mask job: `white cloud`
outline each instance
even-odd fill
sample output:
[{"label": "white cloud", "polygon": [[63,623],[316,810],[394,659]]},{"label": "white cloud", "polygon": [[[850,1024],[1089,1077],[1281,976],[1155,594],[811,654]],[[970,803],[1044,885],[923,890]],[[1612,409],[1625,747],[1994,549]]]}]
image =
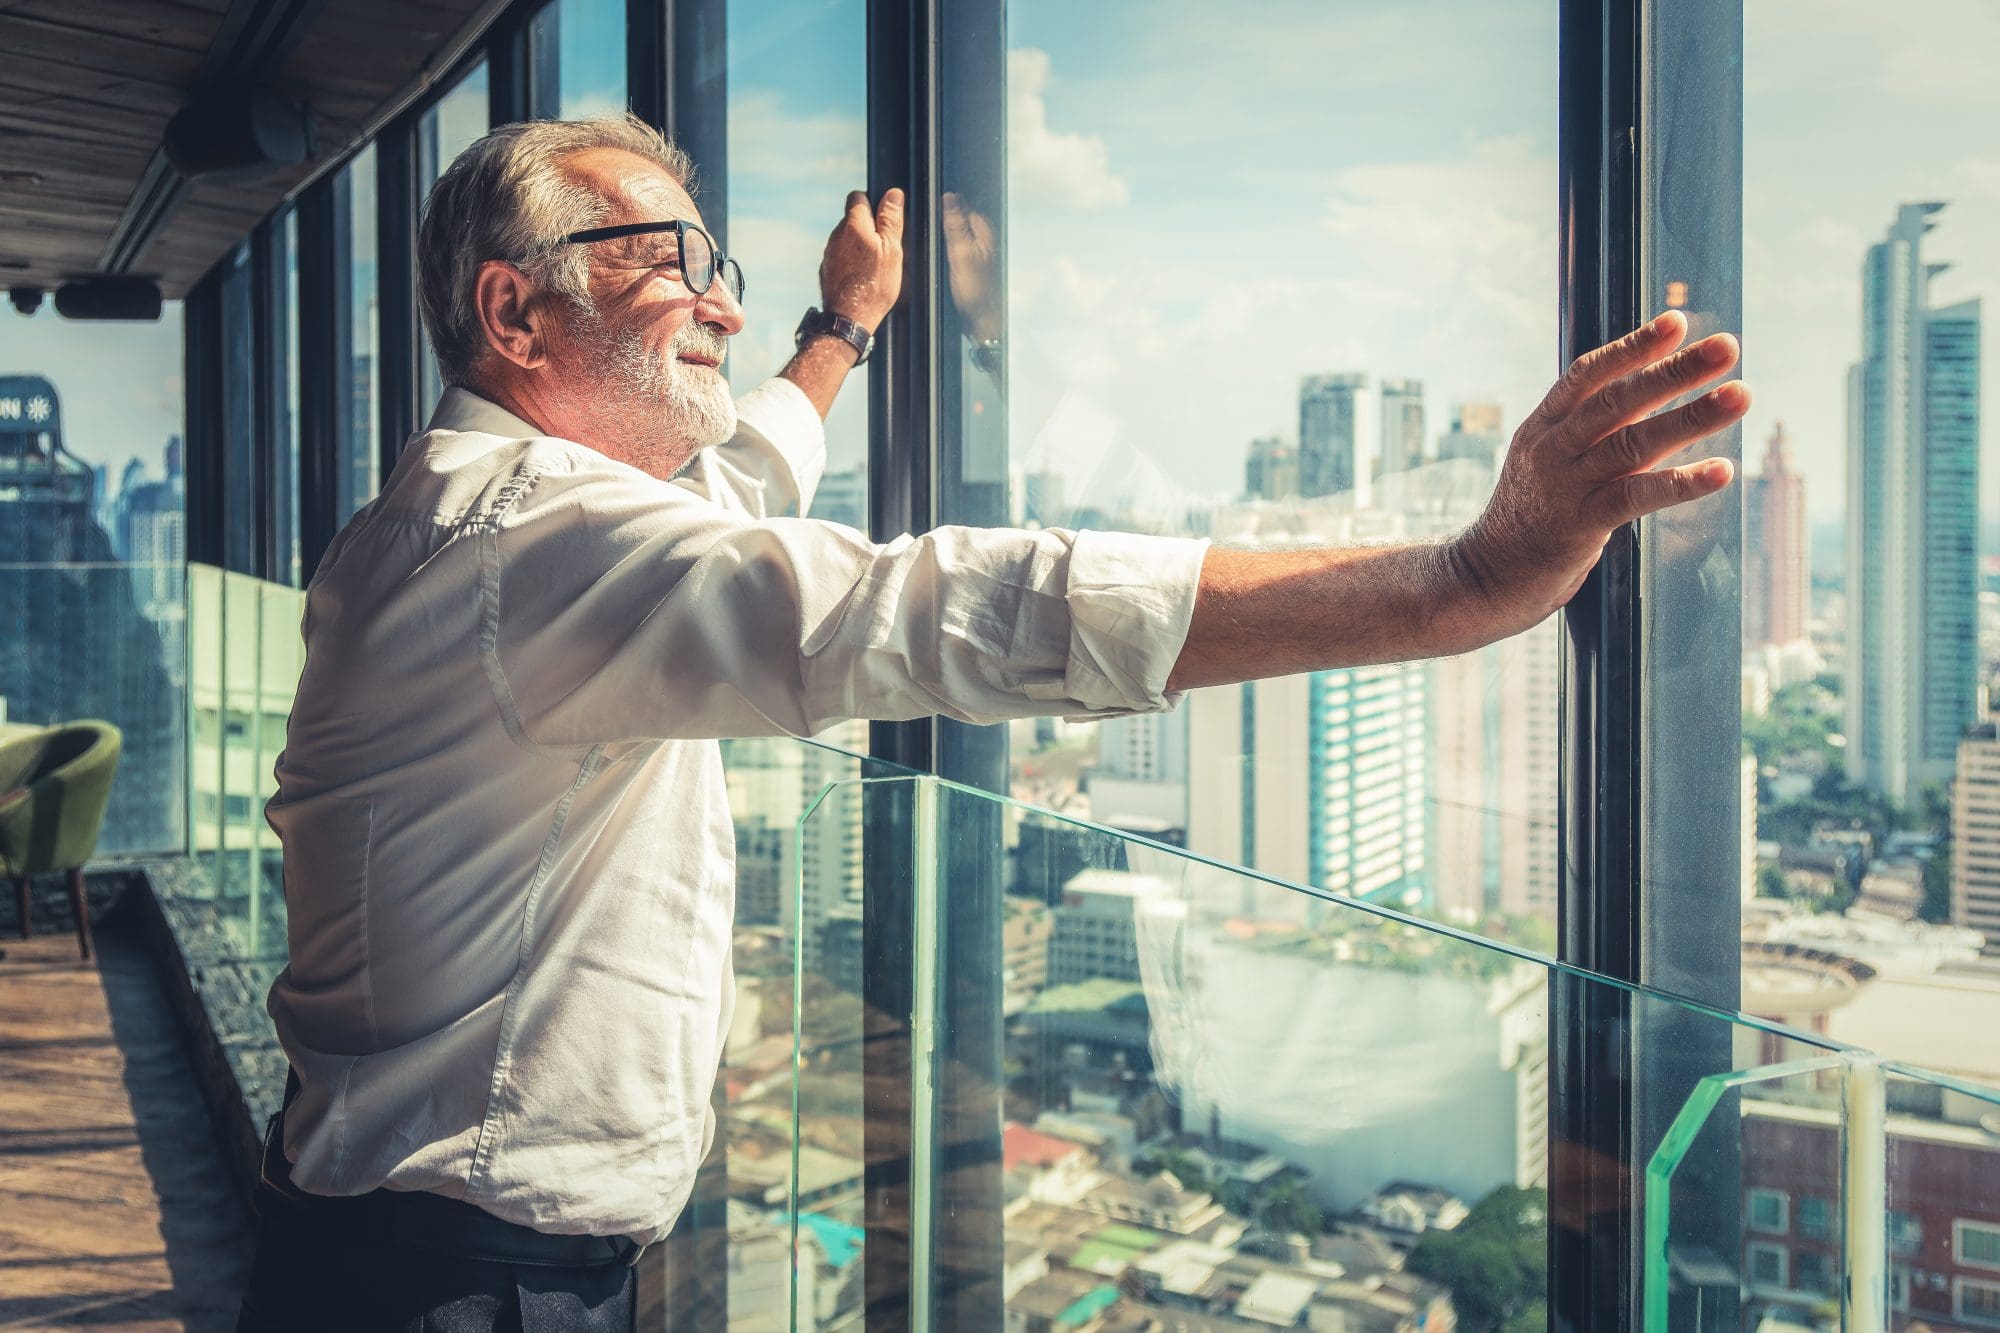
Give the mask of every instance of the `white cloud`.
[{"label": "white cloud", "polygon": [[845,191],[866,186],[866,131],[862,119],[833,111],[801,115],[786,110],[774,90],[744,90],[732,95],[729,106],[729,166],[733,194],[748,185],[762,191],[791,186],[833,193],[832,207],[837,211]]},{"label": "white cloud", "polygon": [[1129,187],[1111,168],[1109,152],[1102,137],[1051,129],[1046,100],[1053,65],[1047,51],[1025,46],[1008,52],[1008,141],[1010,186],[1024,195],[1023,205],[1094,210],[1119,207],[1129,202]]}]

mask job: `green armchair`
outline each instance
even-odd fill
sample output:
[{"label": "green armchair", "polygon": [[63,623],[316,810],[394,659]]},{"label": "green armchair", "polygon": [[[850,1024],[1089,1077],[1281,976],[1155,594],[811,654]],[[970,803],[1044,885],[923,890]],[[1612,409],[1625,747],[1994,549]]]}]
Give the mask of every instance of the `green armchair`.
[{"label": "green armchair", "polygon": [[82,868],[94,853],[123,744],[120,731],[109,723],[92,720],[61,725],[0,744],[0,871],[16,879],[20,937],[31,937],[30,877],[66,870],[83,959],[91,957],[91,931]]}]

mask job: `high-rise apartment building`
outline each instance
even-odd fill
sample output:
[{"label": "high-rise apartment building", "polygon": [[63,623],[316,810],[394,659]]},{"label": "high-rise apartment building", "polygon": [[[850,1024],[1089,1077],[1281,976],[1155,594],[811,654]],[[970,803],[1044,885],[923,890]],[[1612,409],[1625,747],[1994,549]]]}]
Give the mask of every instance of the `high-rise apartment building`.
[{"label": "high-rise apartment building", "polygon": [[1280,500],[1298,495],[1300,484],[1299,460],[1297,452],[1277,437],[1264,437],[1251,441],[1245,465],[1245,496],[1251,499]]},{"label": "high-rise apartment building", "polygon": [[1381,429],[1380,447],[1376,475],[1415,470],[1423,465],[1426,435],[1423,384],[1420,379],[1384,379],[1379,390]]},{"label": "high-rise apartment building", "polygon": [[1358,397],[1368,384],[1365,375],[1349,373],[1309,376],[1302,381],[1299,405],[1299,493],[1307,498],[1348,493],[1354,490],[1357,478],[1358,439]]},{"label": "high-rise apartment building", "polygon": [[1743,495],[1745,576],[1743,641],[1746,648],[1779,647],[1805,639],[1809,602],[1809,540],[1805,476],[1792,467],[1788,440],[1782,422],[1776,425],[1768,442],[1760,476],[1746,478]]},{"label": "high-rise apartment building", "polygon": [[1988,952],[2000,952],[2000,734],[1990,721],[1969,731],[1959,742],[1953,797],[1952,923],[1983,933]]},{"label": "high-rise apartment building", "polygon": [[1518,636],[1464,655],[1432,662],[1432,771],[1430,792],[1435,904],[1450,920],[1473,921],[1494,912],[1553,920],[1559,883],[1556,830],[1559,806],[1558,745],[1560,670],[1557,625],[1552,619]]},{"label": "high-rise apartment building", "polygon": [[1929,282],[1943,267],[1925,262],[1921,243],[1942,203],[1903,205],[1884,239],[1869,249],[1863,267],[1862,359],[1849,370],[1847,567],[1849,653],[1846,688],[1849,775],[1873,791],[1914,806],[1926,785],[1952,778],[1961,731],[1976,720],[1979,303],[1972,300],[1941,309],[1930,305]]},{"label": "high-rise apartment building", "polygon": [[1399,902],[1411,891],[1428,891],[1429,839],[1426,802],[1427,735],[1430,673],[1422,667],[1385,666],[1326,671],[1194,692],[1190,697],[1189,845],[1278,876],[1359,897]]}]

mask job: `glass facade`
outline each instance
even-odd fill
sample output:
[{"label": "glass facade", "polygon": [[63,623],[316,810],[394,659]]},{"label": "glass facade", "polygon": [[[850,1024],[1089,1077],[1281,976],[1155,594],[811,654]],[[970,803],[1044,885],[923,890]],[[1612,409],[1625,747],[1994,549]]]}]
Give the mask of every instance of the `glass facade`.
[{"label": "glass facade", "polygon": [[[943,38],[968,50],[943,68],[943,184],[936,205],[948,305],[943,373],[961,400],[945,417],[939,519],[1200,535],[1233,546],[1434,538],[1461,528],[1483,505],[1508,437],[1555,372],[1556,6],[1537,0],[1503,5],[1264,7],[1246,17],[1199,5],[1009,5],[997,33],[954,11]],[[1556,902],[1556,638],[1551,624],[1521,638],[1367,687],[1399,695],[1393,763],[1357,758],[1330,704],[1331,732],[1306,722],[1321,696],[1344,696],[1357,682],[1331,672],[1289,705],[1275,682],[1253,738],[1243,733],[1237,688],[1195,692],[1169,719],[1104,727],[1015,728],[1010,755],[1013,794],[1229,858],[1244,846],[1241,791],[1255,783],[1257,867],[1305,879],[1348,857],[1367,893],[1504,938],[1550,941]],[[1127,738],[1138,729],[1180,731],[1135,768]],[[1463,40],[1434,41],[1436,23],[1450,22]],[[1348,819],[1378,826],[1349,845]]]}]

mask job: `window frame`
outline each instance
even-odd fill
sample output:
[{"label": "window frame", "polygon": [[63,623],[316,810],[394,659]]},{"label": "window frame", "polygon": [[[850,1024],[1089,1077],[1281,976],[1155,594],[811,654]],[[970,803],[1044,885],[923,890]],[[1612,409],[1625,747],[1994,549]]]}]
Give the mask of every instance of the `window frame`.
[{"label": "window frame", "polygon": [[[1953,1220],[1953,1257],[1958,1266],[2000,1272],[2000,1224],[1960,1217]],[[1967,1253],[1966,1238],[1974,1234],[1980,1234],[1995,1246],[1994,1259],[1974,1259]]]},{"label": "window frame", "polygon": [[[1746,1245],[1746,1281],[1752,1290],[1774,1292],[1791,1290],[1791,1275],[1790,1252],[1786,1246],[1757,1240]],[[1776,1281],[1766,1281],[1758,1276],[1757,1259],[1761,1256],[1776,1255],[1778,1275]]]},{"label": "window frame", "polygon": [[[1748,1227],[1752,1233],[1760,1235],[1790,1236],[1790,1196],[1784,1191],[1761,1187],[1754,1187],[1745,1192],[1748,1206]],[[1767,1224],[1759,1219],[1759,1204],[1774,1202],[1777,1209],[1778,1216],[1775,1224]]]}]

